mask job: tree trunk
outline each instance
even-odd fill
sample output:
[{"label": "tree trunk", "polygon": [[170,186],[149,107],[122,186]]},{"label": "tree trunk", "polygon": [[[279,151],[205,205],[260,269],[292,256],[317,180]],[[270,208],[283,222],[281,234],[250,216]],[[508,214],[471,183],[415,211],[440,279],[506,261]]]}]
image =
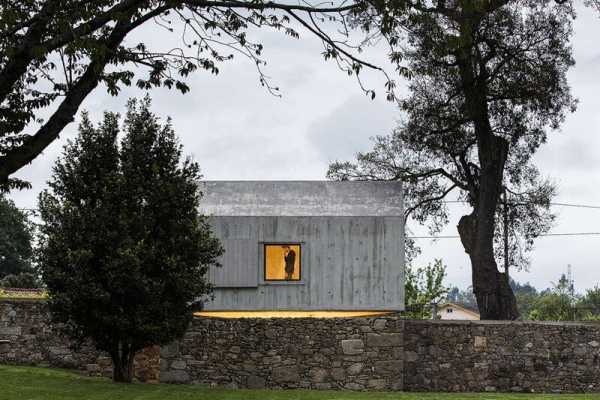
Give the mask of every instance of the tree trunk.
[{"label": "tree trunk", "polygon": [[464,106],[469,118],[472,122],[477,145],[480,168],[469,189],[471,198],[475,206],[472,213],[461,218],[458,225],[459,234],[464,247],[471,260],[473,290],[477,301],[481,319],[513,320],[518,318],[516,300],[505,274],[499,272],[494,256],[494,240],[496,211],[503,186],[503,175],[510,144],[503,138],[496,135],[490,122],[488,106],[488,85],[486,63],[473,40],[484,14],[471,11],[480,9],[479,1],[467,0],[461,5],[468,10],[459,20],[460,41],[455,53],[461,81],[461,86],[465,96]]},{"label": "tree trunk", "polygon": [[474,211],[470,215],[466,215],[461,218],[458,225],[458,230],[463,246],[470,257],[472,269],[472,285],[482,320],[513,320],[519,317],[516,300],[505,274],[498,271],[497,265],[494,255],[494,239],[497,207],[503,187],[503,174],[509,146],[506,140],[494,135],[488,130],[488,135],[480,135],[478,142],[479,158],[481,165],[481,170],[478,177],[479,184],[474,195],[476,199]]},{"label": "tree trunk", "polygon": [[493,252],[493,245],[482,246],[478,241],[477,215],[471,214],[462,217],[459,222],[458,229],[463,245],[471,260],[473,289],[478,305],[481,320],[513,320],[519,317],[517,308],[516,299],[504,273],[498,271]]},{"label": "tree trunk", "polygon": [[115,382],[132,383],[134,375],[134,363],[135,351],[131,351],[131,346],[126,345],[122,345],[120,350],[117,350],[111,353],[111,357],[113,366],[113,381]]},{"label": "tree trunk", "polygon": [[[470,189],[470,194],[475,205],[472,213],[461,218],[458,225],[459,234],[463,245],[471,260],[473,289],[482,320],[513,320],[518,318],[516,299],[504,274],[498,271],[494,255],[494,240],[496,211],[503,186],[503,175],[510,144],[503,138],[495,135],[490,122],[487,98],[488,91],[487,74],[485,63],[473,42],[474,32],[477,32],[482,15],[466,13],[459,21],[461,43],[456,52],[457,62],[465,98],[465,107],[472,122],[476,139],[480,168]],[[469,0],[464,5],[471,9],[477,2]]]}]

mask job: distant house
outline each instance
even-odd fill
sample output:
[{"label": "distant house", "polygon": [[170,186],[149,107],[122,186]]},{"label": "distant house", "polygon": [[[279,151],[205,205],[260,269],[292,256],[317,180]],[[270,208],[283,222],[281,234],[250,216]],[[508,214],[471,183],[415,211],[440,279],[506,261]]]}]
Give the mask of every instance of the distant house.
[{"label": "distant house", "polygon": [[404,307],[404,224],[401,185],[397,182],[265,181],[205,181],[203,185],[204,196],[201,202],[202,212],[208,216],[215,235],[222,241],[225,250],[221,268],[211,267],[208,280],[214,285],[214,298],[206,300],[205,311],[235,312],[308,311],[344,310],[349,311],[402,311]]},{"label": "distant house", "polygon": [[454,303],[446,303],[438,306],[438,312],[437,310],[438,319],[447,320],[480,320],[480,315],[476,312]]}]

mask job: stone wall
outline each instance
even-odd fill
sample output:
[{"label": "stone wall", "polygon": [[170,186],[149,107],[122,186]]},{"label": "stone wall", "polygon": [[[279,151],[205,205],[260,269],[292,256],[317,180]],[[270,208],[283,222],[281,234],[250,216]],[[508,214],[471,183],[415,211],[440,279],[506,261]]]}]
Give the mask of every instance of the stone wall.
[{"label": "stone wall", "polygon": [[389,316],[381,318],[328,319],[276,319],[268,320],[246,319],[237,320],[197,319],[183,339],[161,350],[161,380],[165,382],[180,382],[254,388],[300,388],[366,390],[443,391],[584,392],[600,392],[600,325],[592,323],[449,321],[415,321]]},{"label": "stone wall", "polygon": [[[157,381],[159,377],[162,382],[191,383],[246,388],[294,388],[366,390],[445,391],[588,392],[600,392],[600,325],[592,323],[554,323],[475,321],[407,321],[391,315],[376,318],[326,319],[228,319],[196,318],[184,338],[160,349],[155,347],[138,356],[136,374],[142,381]],[[0,363],[34,364],[78,369],[93,375],[110,375],[110,360],[88,345],[74,352],[68,340],[57,333],[50,325],[45,303],[38,301],[0,301]]]},{"label": "stone wall", "polygon": [[248,319],[226,320],[204,318],[195,320],[183,339],[161,349],[161,382],[186,382],[233,387],[262,388],[292,388],[370,390],[400,390],[402,386],[402,341],[403,321],[395,318],[313,319]]},{"label": "stone wall", "polygon": [[[73,348],[71,341],[52,327],[48,310],[45,302],[41,300],[0,300],[0,363],[34,365],[47,366],[80,370],[86,374],[94,376],[112,376],[111,360],[107,355],[98,351],[91,344],[84,344],[77,349]],[[159,382],[159,347],[147,348],[135,357],[135,373],[138,380],[145,382]]]},{"label": "stone wall", "polygon": [[600,325],[592,323],[476,321],[406,321],[404,333],[404,389],[408,391],[502,391],[525,392],[600,392]]}]

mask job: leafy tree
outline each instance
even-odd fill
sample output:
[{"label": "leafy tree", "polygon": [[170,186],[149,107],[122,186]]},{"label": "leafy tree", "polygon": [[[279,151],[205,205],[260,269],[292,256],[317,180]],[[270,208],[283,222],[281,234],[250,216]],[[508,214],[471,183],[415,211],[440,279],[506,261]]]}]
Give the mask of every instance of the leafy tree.
[{"label": "leafy tree", "polygon": [[0,279],[12,274],[13,276],[24,272],[33,273],[32,262],[32,225],[28,218],[27,214],[16,207],[13,201],[6,198],[0,195]]},{"label": "leafy tree", "polygon": [[[349,42],[349,26],[346,22],[348,15],[366,9],[367,3],[360,1],[327,6],[274,1],[178,0],[23,0],[4,2],[0,10],[0,142],[0,189],[27,187],[27,183],[9,177],[42,152],[73,119],[83,100],[102,82],[110,94],[117,95],[123,86],[135,85],[144,89],[162,86],[187,92],[186,76],[199,69],[217,74],[219,63],[232,59],[234,53],[249,57],[258,69],[260,83],[273,92],[277,92],[261,71],[266,62],[262,59],[263,45],[249,36],[253,29],[272,29],[294,38],[298,37],[295,27],[302,26],[323,42],[325,58],[337,60],[342,69],[357,74],[362,67],[378,68],[357,58],[356,49]],[[161,29],[179,34],[181,45],[166,51],[150,41],[132,43],[126,40],[131,32],[152,21]],[[330,36],[323,25],[325,21],[339,27],[338,34]],[[45,110],[51,114],[45,122],[37,118]]]},{"label": "leafy tree", "polygon": [[425,267],[419,267],[415,269],[408,265],[405,270],[405,302],[407,310],[406,315],[411,318],[418,319],[427,319],[431,318],[431,303],[437,303],[444,298],[449,290],[444,286],[443,281],[446,275],[446,266],[442,264],[442,259],[436,259],[433,264],[429,264]]},{"label": "leafy tree", "polygon": [[562,274],[558,282],[552,284],[552,288],[543,291],[534,302],[528,314],[528,319],[535,320],[570,321],[583,319],[584,314],[578,306],[579,299],[574,290],[573,282],[567,278],[566,274]]},{"label": "leafy tree", "polygon": [[514,293],[520,293],[533,295],[537,295],[538,293],[537,289],[528,282],[524,284],[522,284],[518,282],[511,278],[509,283]]},{"label": "leafy tree", "polygon": [[539,294],[536,288],[532,286],[529,282],[524,284],[517,282],[510,278],[510,285],[515,295],[517,303],[518,311],[522,318],[528,318],[530,312],[534,306],[539,297]]},{"label": "leafy tree", "polygon": [[563,273],[557,283],[552,283],[553,287],[552,292],[562,296],[566,296],[571,298],[575,298],[575,294],[574,283]]},{"label": "leafy tree", "polygon": [[41,228],[40,268],[50,296],[49,303],[54,320],[64,324],[66,332],[77,340],[91,339],[98,349],[106,351],[112,357],[114,381],[131,382],[134,354],[146,346],[166,344],[184,333],[201,298],[209,294],[211,288],[205,277],[208,269],[222,253],[221,245],[211,232],[205,217],[199,215],[198,206],[201,199],[199,166],[190,159],[182,160],[182,149],[169,122],[162,124],[150,110],[150,101],[147,97],[143,102],[130,101],[124,124],[124,137],[118,146],[119,115],[105,112],[104,120],[95,128],[85,113],[76,140],[65,146],[62,158],[56,162],[48,189],[40,195],[39,207],[43,224]]},{"label": "leafy tree", "polygon": [[498,270],[497,261],[504,255],[500,243],[503,226],[501,194],[509,193],[510,265],[526,264],[526,258],[521,257],[533,244],[533,239],[550,228],[554,217],[547,208],[555,190],[531,162],[536,150],[546,141],[548,130],[559,128],[567,113],[576,107],[565,74],[574,63],[570,43],[574,14],[571,1],[529,0],[465,0],[449,1],[401,1],[390,12],[385,1],[377,12],[363,14],[359,21],[366,29],[378,27],[392,43],[401,43],[405,49],[393,55],[393,60],[406,63],[415,74],[408,86],[410,95],[400,103],[404,118],[401,124],[390,136],[376,137],[372,151],[359,153],[356,162],[336,162],[330,165],[328,178],[342,180],[402,180],[405,184],[406,216],[421,224],[428,223],[433,234],[450,222],[445,199],[451,194],[471,207],[471,212],[460,219],[458,229],[462,244],[471,261],[473,287],[482,319],[514,319],[518,317],[516,300],[505,275]]},{"label": "leafy tree", "polygon": [[534,304],[528,315],[528,319],[533,320],[571,321],[577,319],[576,314],[576,310],[569,297],[555,293],[548,293],[539,297]]},{"label": "leafy tree", "polygon": [[597,284],[593,289],[588,289],[585,294],[581,299],[578,305],[581,309],[585,310],[586,313],[591,316],[600,316],[600,288]]},{"label": "leafy tree", "polygon": [[39,280],[35,274],[26,272],[24,272],[17,275],[11,274],[7,275],[2,279],[0,279],[0,287],[11,288],[20,288],[24,289],[39,288],[40,286]]}]

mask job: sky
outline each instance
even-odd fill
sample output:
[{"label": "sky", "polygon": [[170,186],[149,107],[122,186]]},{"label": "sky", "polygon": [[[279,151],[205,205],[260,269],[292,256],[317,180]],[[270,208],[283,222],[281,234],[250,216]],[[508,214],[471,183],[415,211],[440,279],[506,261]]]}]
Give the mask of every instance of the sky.
[{"label": "sky", "polygon": [[[191,92],[184,94],[159,88],[151,91],[154,111],[162,118],[170,117],[186,153],[199,162],[206,180],[323,180],[331,160],[352,160],[357,152],[370,149],[370,137],[388,134],[401,116],[394,104],[384,100],[383,77],[380,73],[364,71],[364,85],[377,90],[378,95],[373,101],[363,93],[355,79],[340,71],[334,63],[323,61],[321,44],[307,32],[300,31],[301,39],[296,40],[275,32],[254,32],[256,38],[265,45],[264,57],[268,62],[265,71],[274,85],[280,88],[282,97],[273,96],[260,85],[255,67],[251,61],[239,56],[221,66],[217,76],[204,72],[195,73],[189,81]],[[576,66],[568,73],[572,91],[579,100],[578,110],[568,118],[559,132],[550,132],[548,141],[536,156],[536,162],[542,172],[558,185],[559,193],[554,202],[600,206],[600,64],[600,17],[589,9],[579,8],[573,43]],[[529,270],[510,273],[519,282],[529,282],[539,288],[545,288],[558,280],[571,263],[576,290],[583,291],[600,283],[600,236],[545,237],[537,240]],[[33,189],[11,192],[11,196],[20,208],[36,208],[38,193],[44,189],[53,165],[67,140],[76,136],[79,116],[46,151],[15,176],[31,181]],[[471,284],[470,262],[458,239],[419,239],[422,253],[415,263],[422,266],[440,257],[447,267],[446,284],[465,288]],[[553,233],[600,232],[600,209],[555,207],[558,217]],[[98,121],[105,110],[123,113],[127,98],[145,95],[141,90],[128,88],[115,97],[108,95],[102,86],[85,99],[81,109],[89,111],[93,121]],[[160,28],[150,25],[131,35],[128,39],[132,43],[140,39],[166,49],[178,40],[177,34],[170,35]],[[360,55],[393,73],[393,67],[386,63],[384,47],[376,46]],[[461,205],[453,205],[449,226],[440,235],[456,235],[456,223],[466,211]],[[424,227],[411,226],[416,235],[428,233]]]}]

